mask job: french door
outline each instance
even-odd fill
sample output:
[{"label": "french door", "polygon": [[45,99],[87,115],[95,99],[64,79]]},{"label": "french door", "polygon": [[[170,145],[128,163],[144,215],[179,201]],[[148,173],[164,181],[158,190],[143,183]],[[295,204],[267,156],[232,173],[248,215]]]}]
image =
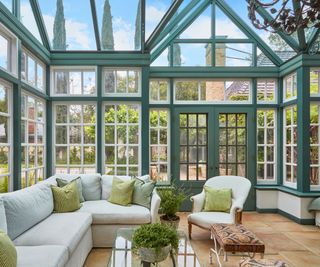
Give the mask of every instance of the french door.
[{"label": "french door", "polygon": [[[205,182],[208,178],[219,175],[236,175],[248,178],[254,187],[255,181],[255,130],[253,116],[253,112],[251,108],[223,107],[189,107],[175,107],[174,117],[173,178],[178,184],[189,191],[193,194],[199,193],[202,189]],[[255,210],[255,196],[253,186],[246,204],[246,210]],[[187,201],[184,205],[184,210],[188,210],[191,204]]]}]

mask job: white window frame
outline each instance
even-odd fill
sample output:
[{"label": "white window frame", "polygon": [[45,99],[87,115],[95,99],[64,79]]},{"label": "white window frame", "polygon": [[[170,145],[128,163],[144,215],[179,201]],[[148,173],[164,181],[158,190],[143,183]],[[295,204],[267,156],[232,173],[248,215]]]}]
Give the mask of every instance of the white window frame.
[{"label": "white window frame", "polygon": [[[313,124],[312,125],[310,120],[310,126],[317,126],[318,128],[318,143],[316,144],[311,144],[310,142],[310,149],[311,151],[311,147],[317,147],[318,149],[318,163],[316,164],[312,164],[310,160],[310,167],[318,167],[318,173],[319,171],[320,172],[320,138],[320,120],[319,122],[320,117],[320,113],[318,113],[318,123]],[[316,191],[320,190],[320,180],[318,185],[311,185],[310,183],[310,190],[312,191]],[[320,108],[320,102],[310,102],[310,108],[311,106],[312,105],[316,105],[318,108],[318,112]],[[320,173],[317,174],[319,175],[320,174]],[[309,178],[310,180],[310,177]]]},{"label": "white window frame", "polygon": [[9,149],[8,160],[9,168],[9,172],[7,173],[0,174],[0,178],[4,177],[8,177],[9,181],[8,182],[8,192],[13,191],[14,187],[13,182],[13,94],[13,89],[12,84],[11,84],[6,81],[2,79],[0,79],[0,84],[1,84],[7,89],[8,95],[8,114],[0,114],[9,118],[9,128],[8,143],[4,143],[0,145],[7,146]]},{"label": "white window frame", "polygon": [[[97,96],[97,77],[98,79],[97,72],[97,66],[50,66],[50,95],[53,96],[73,97],[77,96],[78,97],[88,97]],[[70,94],[70,86],[68,81],[67,89],[67,93],[60,93],[60,94],[55,92],[56,86],[55,73],[58,72],[64,72],[69,72],[67,73],[74,72],[81,72],[81,94]],[[83,73],[87,71],[88,72],[95,72],[95,93],[93,94],[83,94]]]},{"label": "white window frame", "polygon": [[4,71],[9,73],[15,77],[18,78],[18,47],[17,49],[18,40],[16,36],[1,23],[0,24],[0,35],[4,37],[4,38],[8,40],[7,62],[8,67],[7,69],[0,67],[0,69]]},{"label": "white window frame", "polygon": [[[309,89],[311,98],[312,97],[319,97],[320,95],[320,67],[316,67],[314,68],[310,68],[310,87]],[[315,71],[318,73],[318,93],[316,94],[311,94],[311,72],[312,72]]]},{"label": "white window frame", "polygon": [[[190,104],[194,105],[203,104],[219,104],[217,105],[231,104],[235,105],[242,104],[252,104],[252,80],[250,79],[235,79],[231,78],[225,79],[199,79],[195,78],[197,79],[175,79],[174,82],[173,103],[176,104]],[[203,82],[211,82],[209,81],[216,82],[239,81],[248,81],[249,83],[249,99],[246,101],[229,101],[225,100],[221,101],[207,101],[199,100],[199,98],[201,94],[201,90],[200,83]],[[198,100],[176,100],[176,84],[179,82],[197,82],[198,84]]]},{"label": "white window frame", "polygon": [[[167,166],[167,180],[165,181],[159,181],[157,176],[157,184],[170,184],[171,180],[171,172],[170,143],[171,142],[170,137],[170,131],[171,127],[170,120],[170,109],[166,108],[160,108],[156,107],[158,108],[150,108],[149,111],[149,115],[151,111],[155,111],[159,112],[162,111],[166,111],[167,113],[167,127],[164,127],[160,126],[159,121],[159,115],[157,125],[156,127],[151,126],[149,121],[149,148],[150,146],[149,155],[149,172],[151,178],[151,165],[157,165],[157,169],[162,164],[166,164]],[[159,160],[159,153],[157,153],[157,161],[152,163],[151,158],[151,148],[153,147],[167,147],[167,160],[166,162],[162,161]],[[166,145],[162,144],[160,144],[160,129],[166,129],[167,133],[167,143]],[[151,129],[153,129],[157,130],[158,135],[157,144],[151,144]]]},{"label": "white window frame", "polygon": [[[37,90],[43,92],[45,92],[46,86],[46,66],[40,59],[35,56],[30,51],[23,47],[22,49],[22,53],[24,53],[26,57],[25,60],[25,79],[24,80],[21,74],[21,80],[23,81],[27,84],[31,86]],[[35,71],[34,69],[35,75],[35,84],[33,85],[29,80],[29,70],[28,61],[30,57],[35,63]],[[40,87],[38,87],[38,66],[41,66],[43,70],[42,79],[42,88]],[[21,64],[22,66],[22,61]]]},{"label": "white window frame", "polygon": [[[141,97],[142,85],[142,72],[141,68],[133,67],[104,67],[102,71],[102,94],[103,96],[120,97]],[[111,93],[107,93],[105,90],[105,72],[108,71],[127,71],[127,75],[126,80],[127,78],[127,85],[128,83],[128,72],[130,71],[134,71],[139,73],[138,88],[138,92],[136,93],[131,93],[127,92],[123,93],[115,93],[117,92]],[[117,83],[117,80],[115,80],[115,87]],[[114,76],[117,77],[117,76],[118,75]],[[116,86],[115,89],[116,91]]]},{"label": "white window frame", "polygon": [[[297,72],[295,71],[283,77],[283,101],[284,103],[292,100],[297,99],[297,93],[298,89],[297,87],[296,90],[296,95],[294,95],[294,85],[295,83],[298,88],[297,82]],[[286,82],[288,78],[289,80],[290,78],[291,82],[290,92],[292,96],[288,98],[286,98],[286,91],[287,93]]]},{"label": "white window frame", "polygon": [[[257,99],[257,103],[260,104],[274,104],[278,103],[278,93],[277,95],[278,89],[278,79],[274,78],[270,78],[264,79],[261,78],[257,79],[257,93],[256,91]],[[265,83],[265,85],[266,87],[266,83],[267,83],[271,81],[274,82],[275,85],[274,90],[274,99],[273,101],[263,100],[258,100],[258,85],[259,81]],[[264,93],[264,96],[266,99],[267,95],[267,91],[265,87]]]},{"label": "white window frame", "polygon": [[[102,164],[103,162],[102,170],[103,174],[106,174],[106,165],[105,147],[114,145],[113,146],[115,149],[115,161],[114,166],[116,171],[116,169],[117,165],[116,161],[117,153],[116,155],[116,150],[118,146],[116,139],[117,139],[116,131],[115,132],[115,143],[106,145],[105,142],[105,129],[106,125],[105,120],[105,106],[110,105],[137,105],[139,114],[138,127],[139,138],[138,141],[138,165],[137,163],[138,171],[138,176],[142,175],[141,174],[142,163],[141,158],[142,158],[141,153],[141,134],[142,136],[141,131],[142,127],[141,122],[142,122],[141,117],[142,109],[141,111],[141,106],[142,106],[140,102],[132,101],[123,102],[121,101],[119,102],[107,101],[102,103],[103,107],[102,108],[103,111],[102,122],[103,127],[102,128],[103,132],[102,137],[103,146],[102,157]],[[129,169],[130,165],[127,164],[122,166],[122,164],[121,163],[121,167],[126,167],[126,176],[130,175],[129,174]],[[121,144],[126,146],[126,147],[130,146],[128,139],[128,135],[127,134],[127,139],[125,144]],[[115,122],[113,123],[108,124],[110,125],[114,125],[116,129],[117,125],[116,118],[115,116]],[[127,122],[125,123],[121,123],[121,125],[126,125],[124,126],[131,125]],[[117,176],[116,172],[115,170],[115,176]],[[128,155],[126,155],[128,160]],[[136,165],[132,166],[130,167],[136,167],[134,166]]]},{"label": "white window frame", "polygon": [[[297,146],[298,145],[293,143],[294,137],[293,131],[294,127],[298,126],[294,124],[293,115],[293,110],[295,106],[297,109],[297,105],[292,105],[285,107],[283,110],[283,184],[286,186],[297,189],[297,182],[293,182],[294,172],[293,173],[293,168],[294,166],[298,167],[298,164],[294,164],[294,147],[298,148],[297,147]],[[290,126],[286,125],[286,110],[288,109],[292,109],[291,114],[291,122]],[[291,162],[288,164],[286,164],[286,150],[287,146],[291,148]],[[292,140],[291,144],[286,144],[286,138],[287,138],[286,134],[286,130],[287,128],[291,128],[291,140]],[[286,181],[286,168],[287,166],[291,166],[291,177],[290,181]]]},{"label": "white window frame", "polygon": [[[170,80],[168,79],[161,79],[151,78],[149,81],[149,103],[152,104],[169,104],[170,102]],[[153,100],[151,97],[151,82],[166,82],[167,84],[167,100],[160,100],[160,92],[159,87],[157,91],[157,96],[158,100]]]},{"label": "white window frame", "polygon": [[[264,125],[263,127],[259,127],[257,122],[257,137],[258,135],[258,129],[263,129],[264,131],[264,144],[258,144],[258,141],[257,144],[257,164],[263,164],[264,166],[264,175],[263,179],[258,179],[258,174],[257,177],[257,184],[275,184],[277,181],[277,169],[278,165],[277,148],[277,119],[278,113],[277,115],[277,110],[273,108],[260,108],[256,111],[262,111],[266,112],[272,110],[274,113],[274,125],[273,127],[267,126],[267,120],[266,113],[264,113]],[[269,164],[273,164],[274,172],[274,179],[267,179],[267,170],[266,165]],[[274,159],[273,162],[270,162],[266,161],[267,157],[267,147],[273,147],[274,151],[273,155]],[[274,135],[274,137],[273,144],[268,144],[267,141],[267,129],[273,129]],[[264,149],[264,161],[262,162],[258,162],[258,147],[263,147]]]},{"label": "white window frame", "polygon": [[[43,122],[39,122],[36,120],[37,114],[36,112],[34,113],[35,119],[29,119],[28,115],[25,117],[21,117],[21,121],[25,122],[25,142],[21,143],[21,147],[25,147],[26,151],[25,152],[25,160],[26,168],[21,168],[21,175],[24,171],[27,175],[25,178],[25,187],[28,187],[29,178],[28,176],[30,171],[35,171],[35,183],[39,182],[38,181],[37,172],[39,169],[43,169],[43,180],[45,180],[46,174],[46,135],[46,101],[24,90],[23,89],[22,95],[26,97],[26,109],[27,115],[28,113],[28,102],[27,98],[30,97],[35,100],[35,112],[37,109],[36,101],[43,103]],[[33,143],[29,143],[28,138],[29,137],[28,130],[28,126],[29,122],[33,122],[35,126],[34,132],[35,134],[34,138],[35,142]],[[35,147],[35,160],[34,167],[29,167],[29,147],[31,146]],[[42,144],[38,144],[37,137],[37,124],[43,124],[43,140]],[[41,166],[38,166],[38,152],[37,148],[43,146],[43,162]],[[21,177],[21,183],[22,181],[22,175]]]},{"label": "white window frame", "polygon": [[[77,168],[81,169],[80,173],[84,173],[84,168],[95,168],[95,172],[96,174],[98,165],[97,158],[97,149],[98,145],[97,140],[97,103],[93,101],[81,101],[77,102],[69,101],[55,101],[53,104],[53,131],[52,129],[53,136],[52,140],[53,146],[52,152],[53,160],[53,173],[58,174],[56,171],[57,166],[60,167],[66,168],[69,175],[71,168]],[[80,126],[81,128],[85,126],[92,126],[95,125],[95,145],[94,143],[95,151],[95,158],[96,160],[94,165],[77,164],[79,165],[70,164],[70,147],[78,144],[70,144],[70,140],[69,129],[70,126]],[[96,123],[83,123],[83,109],[81,109],[81,123],[71,123],[68,121],[65,123],[56,123],[56,106],[61,105],[67,105],[67,121],[70,115],[69,109],[70,105],[94,105],[95,109]],[[67,144],[56,144],[56,126],[67,126]],[[60,164],[56,165],[56,146],[63,147],[67,147],[67,164],[64,165]],[[93,146],[93,144],[84,144],[84,136],[85,135],[81,134],[81,156],[80,161],[84,163],[84,152],[83,148]]]}]

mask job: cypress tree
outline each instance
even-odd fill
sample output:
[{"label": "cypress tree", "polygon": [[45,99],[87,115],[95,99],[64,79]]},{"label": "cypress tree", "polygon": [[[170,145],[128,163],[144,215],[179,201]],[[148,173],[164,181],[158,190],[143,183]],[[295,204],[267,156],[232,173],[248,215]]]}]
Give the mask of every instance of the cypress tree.
[{"label": "cypress tree", "polygon": [[139,0],[138,4],[137,15],[136,14],[135,29],[134,46],[135,50],[139,50],[141,47],[141,0]]},{"label": "cypress tree", "polygon": [[54,21],[53,32],[53,49],[58,50],[66,50],[67,47],[66,42],[66,35],[65,20],[64,13],[63,0],[57,0],[57,2],[56,7],[57,7]]},{"label": "cypress tree", "polygon": [[111,8],[109,2],[109,0],[105,0],[104,7],[103,17],[102,26],[101,40],[102,44],[102,49],[109,50],[114,50],[114,43],[113,30],[112,21]]}]

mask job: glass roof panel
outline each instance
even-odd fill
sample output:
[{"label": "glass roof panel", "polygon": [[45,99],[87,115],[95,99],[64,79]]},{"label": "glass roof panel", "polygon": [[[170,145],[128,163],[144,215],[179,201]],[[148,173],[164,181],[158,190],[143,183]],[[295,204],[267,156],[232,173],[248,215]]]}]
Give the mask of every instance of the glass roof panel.
[{"label": "glass roof panel", "polygon": [[[100,33],[101,43],[102,49],[107,50],[120,50],[124,51],[133,50],[141,50],[141,25],[140,20],[141,16],[139,10],[140,10],[139,5],[140,0],[96,0],[96,7]],[[108,22],[111,20],[111,23]]]},{"label": "glass roof panel", "polygon": [[22,23],[33,35],[41,44],[42,42],[41,37],[39,31],[34,15],[31,5],[29,0],[21,0],[20,3],[20,15],[21,13],[20,19]]},{"label": "glass roof panel", "polygon": [[[52,50],[97,50],[96,45],[91,10],[90,1],[81,1],[81,6],[79,7],[79,0],[55,0],[51,1],[45,0],[38,0],[51,44]],[[56,31],[54,31],[54,25],[57,24]]]},{"label": "glass roof panel", "polygon": [[12,5],[12,0],[0,0],[1,3],[4,4],[12,13],[12,9],[13,3]]}]

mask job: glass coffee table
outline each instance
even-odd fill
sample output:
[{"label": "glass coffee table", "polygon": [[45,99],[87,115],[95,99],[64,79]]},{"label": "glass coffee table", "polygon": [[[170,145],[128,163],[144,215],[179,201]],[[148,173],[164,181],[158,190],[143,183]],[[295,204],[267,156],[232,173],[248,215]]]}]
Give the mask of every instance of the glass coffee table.
[{"label": "glass coffee table", "polygon": [[169,255],[165,261],[155,264],[151,264],[146,262],[142,262],[136,254],[132,252],[131,247],[131,242],[134,230],[134,228],[120,228],[117,232],[116,238],[114,243],[111,256],[109,260],[108,267],[147,267],[151,266],[166,267],[199,267],[201,266],[196,256],[186,235],[182,231],[178,231],[180,237],[179,244],[179,250],[177,255]]}]

